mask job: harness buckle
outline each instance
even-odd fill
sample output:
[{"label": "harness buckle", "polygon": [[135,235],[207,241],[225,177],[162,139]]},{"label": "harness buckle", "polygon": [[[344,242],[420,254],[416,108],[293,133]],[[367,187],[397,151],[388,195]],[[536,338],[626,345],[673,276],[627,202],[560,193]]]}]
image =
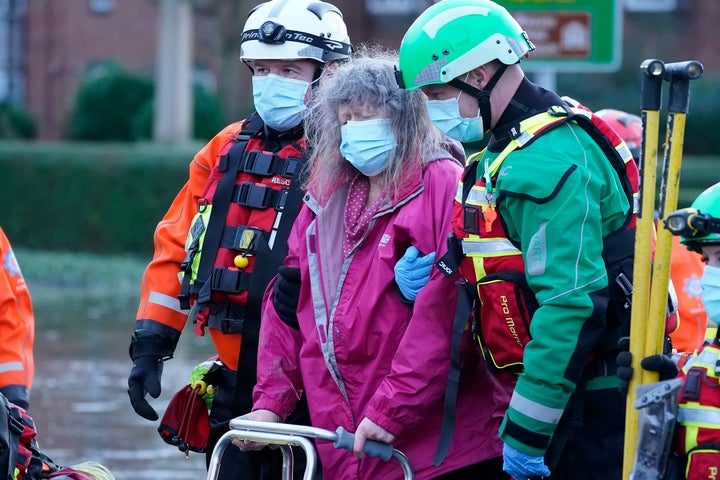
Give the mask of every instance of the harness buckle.
[{"label": "harness buckle", "polygon": [[210,307],[207,322],[209,328],[220,330],[224,334],[243,333],[244,328],[245,310],[243,307],[236,307],[231,304],[225,305],[214,305]]},{"label": "harness buckle", "polygon": [[210,280],[212,291],[220,290],[222,286],[224,273],[227,269],[222,267],[218,267],[213,270]]},{"label": "harness buckle", "polygon": [[633,286],[631,282],[624,273],[620,272],[615,279],[616,284],[619,286],[625,295],[626,299],[625,301],[624,308],[627,309],[631,307],[633,288]]},{"label": "harness buckle", "polygon": [[555,117],[565,117],[570,116],[572,112],[568,108],[567,106],[563,105],[554,105],[549,107],[547,111],[548,114]]},{"label": "harness buckle", "polygon": [[259,185],[252,182],[245,182],[240,185],[235,196],[235,202],[240,205],[260,209],[264,209],[274,205],[277,201],[277,191],[265,185]]},{"label": "harness buckle", "polygon": [[212,291],[233,294],[238,293],[246,289],[248,283],[245,278],[244,272],[237,270],[231,270],[225,267],[216,267],[213,271],[211,278],[211,287]]},{"label": "harness buckle", "polygon": [[249,152],[248,152],[243,166],[241,168],[242,171],[262,176],[269,176],[271,169],[273,159],[275,155],[271,153],[254,150]]},{"label": "harness buckle", "polygon": [[196,244],[188,250],[186,256],[183,260],[180,265],[180,270],[183,272],[187,272],[193,261],[195,256],[199,250]]},{"label": "harness buckle", "polygon": [[18,436],[24,432],[25,426],[21,416],[20,411],[16,408],[10,407],[8,413],[8,426],[10,431],[14,434]]},{"label": "harness buckle", "polygon": [[244,319],[239,319],[225,318],[220,320],[220,331],[224,334],[229,334],[242,333],[244,328]]},{"label": "harness buckle", "polygon": [[463,205],[463,228],[465,232],[473,234],[479,234],[480,230],[480,213],[478,207],[470,205]]},{"label": "harness buckle", "polygon": [[293,177],[297,169],[300,162],[300,158],[296,157],[290,157],[286,158],[281,172],[279,173],[284,177],[289,178]]}]

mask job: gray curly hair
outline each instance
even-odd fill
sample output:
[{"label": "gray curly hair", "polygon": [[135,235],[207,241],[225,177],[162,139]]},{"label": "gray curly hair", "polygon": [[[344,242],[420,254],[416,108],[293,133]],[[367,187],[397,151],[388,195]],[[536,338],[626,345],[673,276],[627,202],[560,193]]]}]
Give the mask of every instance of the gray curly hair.
[{"label": "gray curly hair", "polygon": [[407,175],[419,171],[429,155],[436,153],[442,144],[442,136],[429,119],[426,103],[427,99],[420,89],[407,91],[399,88],[395,79],[396,53],[376,47],[364,47],[360,49],[354,58],[340,65],[327,77],[322,78],[316,91],[311,110],[305,120],[305,126],[311,149],[307,186],[318,198],[323,199],[340,185],[350,180],[358,172],[340,155],[341,125],[338,109],[342,106],[368,106],[377,108],[380,113],[389,119],[398,144],[390,160],[389,166],[380,175],[381,186],[391,192],[402,184]]}]

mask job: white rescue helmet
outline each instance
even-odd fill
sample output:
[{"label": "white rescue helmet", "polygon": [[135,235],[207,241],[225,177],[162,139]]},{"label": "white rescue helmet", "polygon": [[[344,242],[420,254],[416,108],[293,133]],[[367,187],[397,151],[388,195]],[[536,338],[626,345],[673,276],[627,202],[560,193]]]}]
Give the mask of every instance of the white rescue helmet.
[{"label": "white rescue helmet", "polygon": [[242,32],[240,58],[242,61],[276,59],[280,60],[295,59],[312,59],[322,63],[347,58],[352,54],[352,48],[341,11],[335,6],[327,2],[312,0],[272,0],[261,4],[251,10]]}]

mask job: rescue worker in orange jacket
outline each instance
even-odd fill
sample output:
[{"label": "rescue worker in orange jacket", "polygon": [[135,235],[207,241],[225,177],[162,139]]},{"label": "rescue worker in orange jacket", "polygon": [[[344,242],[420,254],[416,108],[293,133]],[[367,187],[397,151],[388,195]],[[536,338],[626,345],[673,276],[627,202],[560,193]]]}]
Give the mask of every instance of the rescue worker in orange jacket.
[{"label": "rescue worker in orange jacket", "polygon": [[673,236],[670,269],[670,277],[678,296],[678,305],[679,321],[677,329],[669,334],[672,341],[673,348],[679,352],[693,352],[699,349],[708,338],[706,334],[708,322],[707,314],[703,305],[702,296],[701,279],[705,266],[700,255],[687,249],[677,236]]},{"label": "rescue worker in orange jacket", "polygon": [[34,373],[33,345],[34,341],[34,315],[30,293],[8,238],[0,226],[0,250],[2,265],[0,274],[0,392],[11,402],[25,409],[29,407],[29,396]]},{"label": "rescue worker in orange jacket", "polygon": [[[189,318],[195,325],[195,334],[209,333],[220,357],[212,379],[216,390],[210,413],[210,436],[206,450],[208,462],[214,445],[227,428],[230,419],[250,411],[252,390],[256,380],[257,341],[262,294],[287,253],[287,236],[303,197],[298,176],[302,172],[307,144],[302,124],[314,86],[330,63],[350,57],[351,45],[341,11],[329,3],[307,0],[271,0],[252,9],[242,32],[240,58],[252,72],[253,97],[256,112],[244,120],[227,126],[199,151],[191,163],[189,178],[155,231],[155,254],[144,274],[140,306],[130,348],[133,365],[128,381],[130,402],[137,413],[148,420],[159,418],[145,396],[159,397],[163,362],[171,358],[181,333]],[[278,478],[280,474],[267,472],[280,457],[277,449],[260,452],[225,452],[219,478]],[[289,423],[308,422],[306,406],[298,408]],[[300,282],[290,275],[286,280],[291,296],[294,284]]]}]

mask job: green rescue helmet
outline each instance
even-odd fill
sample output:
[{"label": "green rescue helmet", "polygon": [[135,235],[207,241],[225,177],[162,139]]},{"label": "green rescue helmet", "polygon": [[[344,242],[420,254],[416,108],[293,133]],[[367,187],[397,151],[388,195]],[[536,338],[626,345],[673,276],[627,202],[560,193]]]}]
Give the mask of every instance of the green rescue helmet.
[{"label": "green rescue helmet", "polygon": [[681,235],[680,243],[686,245],[688,249],[699,252],[702,244],[720,244],[720,181],[700,193],[689,208],[679,210],[670,214],[665,221],[667,228],[676,235]]},{"label": "green rescue helmet", "polygon": [[399,70],[397,74],[398,85],[409,90],[432,84],[445,84],[477,67],[497,59],[505,65],[515,64],[535,48],[523,29],[505,8],[490,0],[443,0],[427,8],[411,25],[403,38],[399,51]]}]

